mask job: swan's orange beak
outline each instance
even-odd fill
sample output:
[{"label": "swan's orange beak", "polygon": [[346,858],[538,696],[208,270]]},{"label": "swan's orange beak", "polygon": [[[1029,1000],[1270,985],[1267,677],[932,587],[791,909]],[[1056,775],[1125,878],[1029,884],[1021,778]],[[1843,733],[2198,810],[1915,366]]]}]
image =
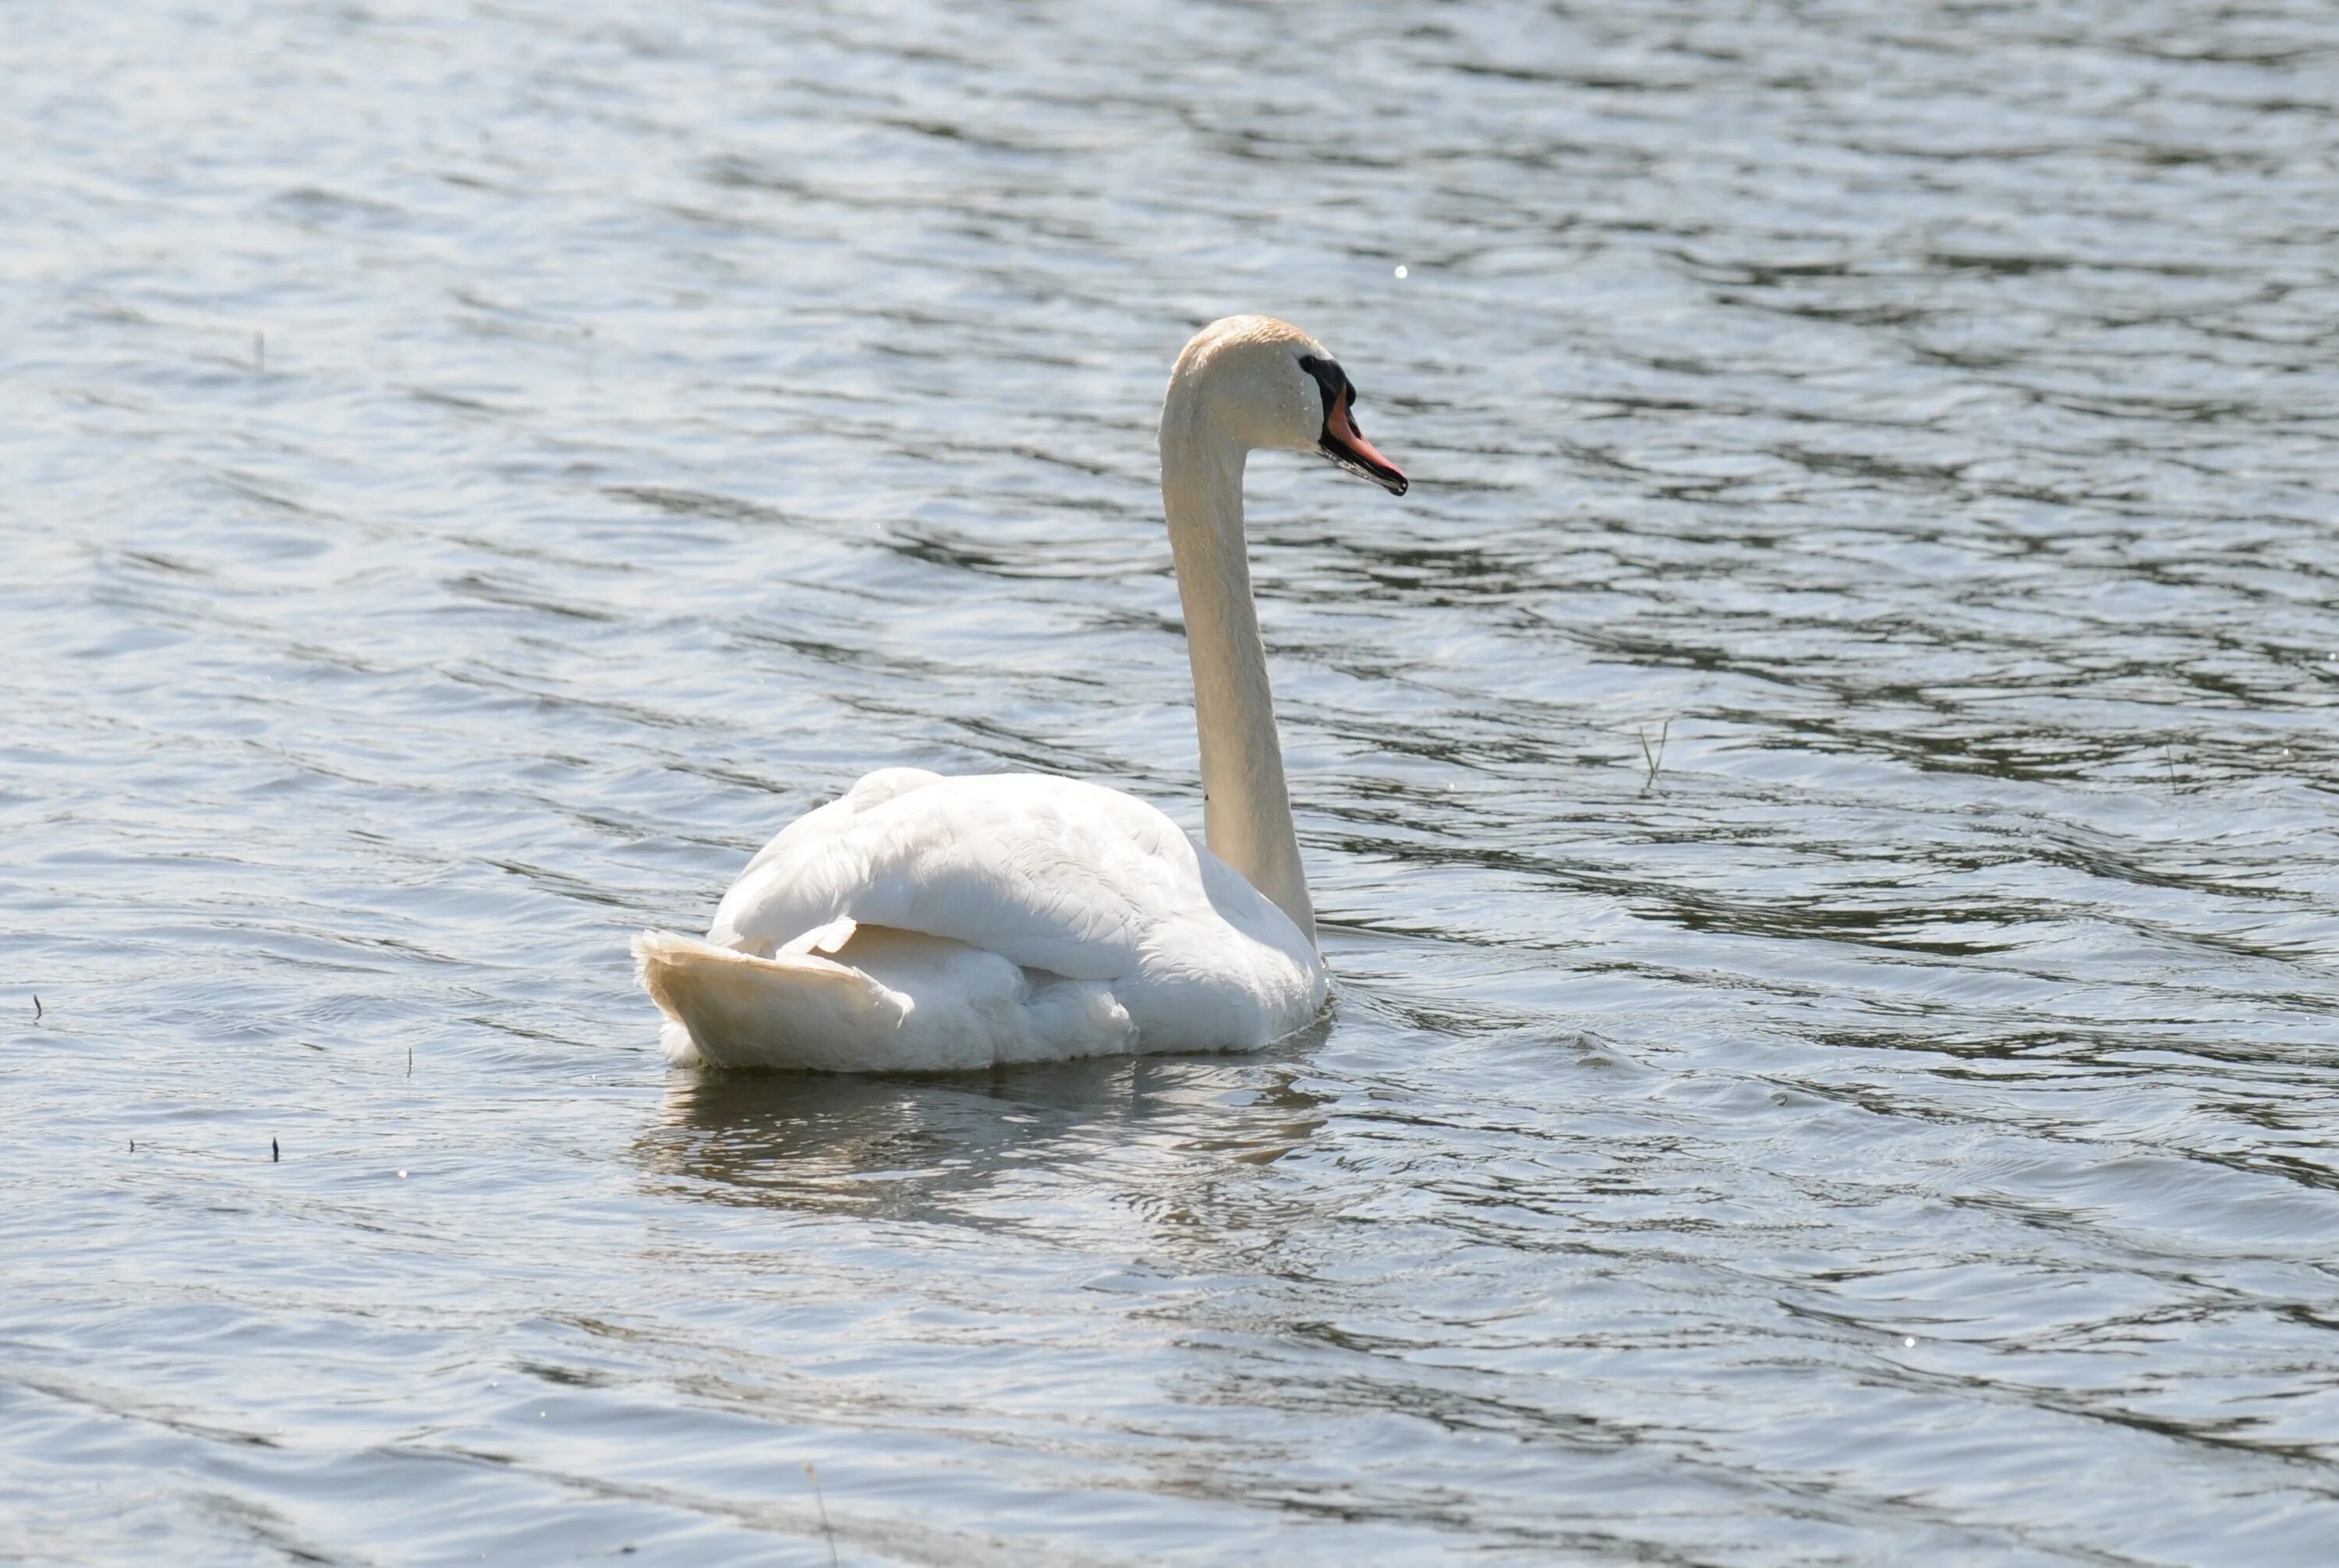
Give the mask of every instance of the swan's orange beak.
[{"label": "swan's orange beak", "polygon": [[1394,495],[1405,495],[1410,485],[1406,474],[1383,455],[1365,438],[1353,420],[1354,388],[1343,386],[1327,415],[1318,447],[1339,467],[1379,484]]}]

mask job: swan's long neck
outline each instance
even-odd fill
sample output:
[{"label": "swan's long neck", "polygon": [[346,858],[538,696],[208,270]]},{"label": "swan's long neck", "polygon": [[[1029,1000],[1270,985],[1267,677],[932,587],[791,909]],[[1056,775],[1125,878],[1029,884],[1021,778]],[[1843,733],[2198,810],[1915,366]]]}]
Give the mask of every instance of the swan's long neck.
[{"label": "swan's long neck", "polygon": [[1194,679],[1207,842],[1211,850],[1285,912],[1312,944],[1315,923],[1294,829],[1263,649],[1251,589],[1243,518],[1242,487],[1246,450],[1188,410],[1189,417],[1165,419],[1161,434],[1164,498]]}]

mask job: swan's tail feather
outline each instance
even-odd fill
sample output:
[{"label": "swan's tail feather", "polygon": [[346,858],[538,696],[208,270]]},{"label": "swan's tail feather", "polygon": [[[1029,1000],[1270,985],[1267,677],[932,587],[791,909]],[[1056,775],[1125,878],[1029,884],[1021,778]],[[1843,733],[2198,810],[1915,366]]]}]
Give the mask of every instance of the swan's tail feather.
[{"label": "swan's tail feather", "polygon": [[894,1052],[913,1001],[860,970],[807,952],[780,953],[768,960],[666,932],[642,932],[633,941],[641,982],[674,1024],[663,1036],[669,1058],[681,1065],[847,1070],[883,1065]]}]

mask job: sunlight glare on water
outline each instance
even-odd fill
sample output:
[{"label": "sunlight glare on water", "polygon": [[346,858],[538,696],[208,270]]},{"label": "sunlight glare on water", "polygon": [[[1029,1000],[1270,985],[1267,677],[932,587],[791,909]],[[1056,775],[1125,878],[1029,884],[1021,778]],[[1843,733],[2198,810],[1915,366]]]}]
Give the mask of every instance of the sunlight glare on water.
[{"label": "sunlight glare on water", "polygon": [[[2314,1563],[2339,1540],[2339,632],[2331,498],[2339,480],[2339,19],[2313,5],[1378,7],[281,3],[14,7],[0,16],[5,514],[0,743],[0,1559],[35,1563]],[[1254,566],[1300,828],[1339,1004],[1324,1027],[1258,1057],[1119,1060],[945,1079],[729,1078],[668,1071],[625,952],[637,928],[696,930],[757,843],[873,766],[1059,770],[1130,789],[1199,823],[1190,699],[1151,435],[1169,360],[1202,321],[1249,309],[1290,316],[1340,350],[1376,439],[1416,478],[1403,500],[1295,459],[1251,465]]]}]

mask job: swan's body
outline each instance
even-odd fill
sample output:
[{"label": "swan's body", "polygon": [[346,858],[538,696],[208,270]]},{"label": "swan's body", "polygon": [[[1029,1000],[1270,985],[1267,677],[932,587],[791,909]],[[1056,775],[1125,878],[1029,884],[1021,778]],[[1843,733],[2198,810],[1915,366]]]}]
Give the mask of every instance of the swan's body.
[{"label": "swan's body", "polygon": [[757,855],[724,900],[706,943],[648,934],[638,944],[650,990],[711,1060],[835,1069],[947,1069],[1110,1053],[1263,1044],[1308,1024],[1326,999],[1326,976],[1313,947],[1282,911],[1150,804],[1098,785],[1033,774],[947,777],[910,768],[870,774],[843,797],[798,819]]},{"label": "swan's body", "polygon": [[1315,449],[1402,494],[1406,480],[1354,429],[1351,387],[1323,347],[1280,321],[1245,316],[1213,323],[1189,344],[1173,374],[1162,417],[1163,486],[1196,684],[1208,845],[1199,844],[1151,804],[1102,786],[1040,774],[943,775],[900,767],[866,774],[843,797],[796,820],[758,853],[725,895],[705,941],[646,932],[634,943],[644,983],[668,1018],[667,1051],[679,1063],[849,1070],[949,1070],[1122,1052],[1255,1049],[1308,1025],[1328,994],[1292,824],[1248,577],[1240,505],[1244,457],[1256,447]]}]

